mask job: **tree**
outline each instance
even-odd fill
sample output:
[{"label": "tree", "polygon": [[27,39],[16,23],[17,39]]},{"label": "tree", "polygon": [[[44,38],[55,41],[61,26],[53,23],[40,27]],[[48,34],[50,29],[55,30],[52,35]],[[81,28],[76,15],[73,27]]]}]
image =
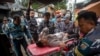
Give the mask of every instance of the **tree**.
[{"label": "tree", "polygon": [[[55,6],[56,11],[58,9],[66,9],[66,0],[64,0],[60,1],[62,0],[54,2],[53,3]],[[40,8],[40,7],[48,5],[49,4],[44,4],[39,2],[38,0],[34,0],[33,4],[32,5],[33,8],[36,9]],[[21,2],[20,2],[23,6],[27,7],[28,3],[29,0],[21,0]]]},{"label": "tree", "polygon": [[61,1],[63,2],[59,2],[55,3],[55,8],[56,10],[61,9],[66,9],[67,8],[66,5],[66,0]]}]

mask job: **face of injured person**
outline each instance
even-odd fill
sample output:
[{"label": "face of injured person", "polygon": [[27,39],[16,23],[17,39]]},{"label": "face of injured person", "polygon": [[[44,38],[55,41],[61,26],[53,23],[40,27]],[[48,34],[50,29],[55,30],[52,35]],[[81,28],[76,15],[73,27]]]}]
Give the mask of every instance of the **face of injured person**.
[{"label": "face of injured person", "polygon": [[36,44],[38,47],[43,47],[48,46],[48,40],[44,38],[43,38],[39,40]]},{"label": "face of injured person", "polygon": [[40,40],[44,46],[47,46],[48,44],[48,40],[45,38]]}]

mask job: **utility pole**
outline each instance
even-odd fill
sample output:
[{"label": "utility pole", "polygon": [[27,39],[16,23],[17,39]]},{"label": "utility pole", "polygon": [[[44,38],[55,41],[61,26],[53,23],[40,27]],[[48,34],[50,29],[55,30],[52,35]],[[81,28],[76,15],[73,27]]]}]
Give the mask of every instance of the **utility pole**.
[{"label": "utility pole", "polygon": [[76,0],[74,0],[73,8],[72,15],[72,21],[75,21],[75,14],[76,4]]},{"label": "utility pole", "polygon": [[31,8],[30,8],[32,3],[34,2],[31,0],[29,0],[28,4],[27,13],[26,11],[26,16],[27,20],[30,20],[30,16],[29,16]]}]

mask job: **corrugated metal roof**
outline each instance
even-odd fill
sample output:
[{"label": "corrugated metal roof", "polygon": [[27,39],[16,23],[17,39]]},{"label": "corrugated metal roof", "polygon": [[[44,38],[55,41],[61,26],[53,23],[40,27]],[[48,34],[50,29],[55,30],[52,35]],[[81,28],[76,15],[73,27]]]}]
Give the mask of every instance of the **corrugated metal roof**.
[{"label": "corrugated metal roof", "polygon": [[7,3],[5,4],[0,4],[0,9],[10,10],[8,9],[10,9]]},{"label": "corrugated metal roof", "polygon": [[0,4],[1,3],[9,2],[14,3],[14,0],[0,0]]}]

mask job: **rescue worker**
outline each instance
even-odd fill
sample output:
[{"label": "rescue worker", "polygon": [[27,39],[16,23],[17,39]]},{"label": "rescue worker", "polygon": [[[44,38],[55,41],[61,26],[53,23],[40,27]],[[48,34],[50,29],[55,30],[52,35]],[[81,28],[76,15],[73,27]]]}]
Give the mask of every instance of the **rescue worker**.
[{"label": "rescue worker", "polygon": [[11,23],[7,26],[9,26],[9,28],[6,32],[7,34],[11,39],[13,43],[14,48],[16,55],[17,56],[23,56],[21,50],[21,44],[23,46],[26,51],[27,45],[27,43],[25,39],[25,34],[32,42],[31,38],[32,40],[32,37],[28,29],[25,25],[21,25],[21,21],[20,16],[16,15],[15,15],[13,19],[14,19],[13,23]]},{"label": "rescue worker", "polygon": [[84,34],[83,38],[80,40],[78,44],[72,51],[68,52],[66,56],[100,56],[100,26],[97,26],[97,20],[96,13],[89,11],[83,11],[85,12],[80,12],[77,18],[80,29],[80,31],[83,35]]},{"label": "rescue worker", "polygon": [[44,13],[44,17],[43,15],[44,19],[44,22],[43,20],[39,26],[39,33],[44,29],[42,28],[48,27],[49,29],[49,34],[53,34],[54,32],[55,26],[54,28],[54,23],[50,21],[50,14],[51,13],[48,12]]},{"label": "rescue worker", "polygon": [[35,17],[34,19],[34,14],[35,14],[34,10],[30,10],[30,16],[29,17],[31,18],[27,20],[27,24],[29,28],[31,34],[35,42],[38,41],[38,35],[37,30],[38,26],[37,28],[37,22]]}]

